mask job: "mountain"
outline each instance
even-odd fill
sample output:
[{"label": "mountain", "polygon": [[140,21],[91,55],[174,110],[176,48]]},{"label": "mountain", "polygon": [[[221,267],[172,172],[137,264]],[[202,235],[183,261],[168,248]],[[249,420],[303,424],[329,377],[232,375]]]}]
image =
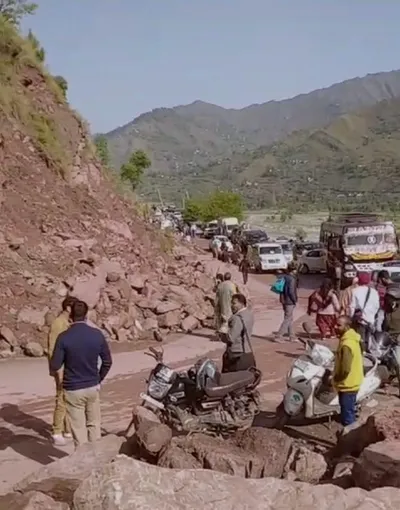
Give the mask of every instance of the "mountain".
[{"label": "mountain", "polygon": [[153,184],[161,189],[164,195],[178,195],[179,190],[190,189],[198,193],[211,191],[216,185],[239,191],[250,207],[274,206],[278,205],[292,208],[311,207],[355,206],[360,210],[393,208],[397,209],[400,196],[400,98],[381,102],[370,108],[356,113],[342,115],[324,128],[297,131],[282,141],[240,153],[211,164],[195,175],[191,174],[180,176],[153,176]]},{"label": "mountain", "polygon": [[106,134],[115,167],[119,167],[135,149],[143,149],[149,153],[153,163],[152,174],[180,174],[195,173],[213,161],[228,157],[234,153],[255,149],[286,137],[297,130],[323,127],[341,115],[366,108],[384,100],[400,97],[400,70],[368,75],[362,78],[356,78],[286,100],[252,105],[242,109],[227,109],[200,101],[195,102],[189,105],[157,109],[138,117],[130,123]]},{"label": "mountain", "polygon": [[90,307],[90,319],[104,331],[108,339],[120,342],[152,343],[154,331],[191,330],[213,316],[213,307],[203,298],[214,284],[195,262],[193,252],[174,243],[174,239],[148,224],[142,217],[146,212],[130,191],[123,190],[115,175],[102,168],[95,156],[90,134],[80,116],[70,109],[63,90],[46,69],[30,41],[21,37],[11,25],[0,15],[0,339],[0,360],[24,353],[33,356],[42,356],[47,348],[47,337],[52,319],[59,313],[62,299],[69,293],[84,300]]}]

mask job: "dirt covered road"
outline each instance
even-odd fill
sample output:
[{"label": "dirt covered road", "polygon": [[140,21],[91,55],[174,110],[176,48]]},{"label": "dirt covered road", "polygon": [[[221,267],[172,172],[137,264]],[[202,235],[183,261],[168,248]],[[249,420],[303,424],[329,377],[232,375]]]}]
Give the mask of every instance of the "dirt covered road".
[{"label": "dirt covered road", "polygon": [[[48,375],[47,361],[40,359],[19,359],[0,362],[0,493],[41,465],[45,465],[68,454],[73,449],[71,444],[66,447],[54,447],[49,440],[53,406],[53,381]],[[258,364],[264,375],[260,388],[263,412],[257,417],[257,425],[267,425],[284,391],[286,374],[292,362],[302,351],[302,344],[275,344],[270,334],[278,329],[282,313],[277,297],[268,290],[273,277],[269,275],[252,275],[245,291],[250,297],[256,316],[253,344]],[[112,370],[102,388],[102,410],[103,428],[109,432],[118,432],[125,429],[130,419],[133,404],[140,401],[140,392],[146,388],[146,378],[154,362],[143,350],[124,350],[123,345],[118,345]],[[217,361],[221,359],[223,348],[221,344],[211,341],[212,331],[203,330],[192,335],[173,335],[165,346],[165,358],[171,366],[180,369],[191,366],[199,357],[208,356]],[[296,312],[296,323],[299,330],[304,317],[307,295],[318,283],[318,277],[302,277],[300,287],[300,302]],[[334,436],[335,430],[323,425],[302,428],[301,434],[330,441]],[[215,274],[220,264],[205,253],[204,258],[209,270]],[[231,270],[236,281],[241,282],[236,267],[225,268]]]}]

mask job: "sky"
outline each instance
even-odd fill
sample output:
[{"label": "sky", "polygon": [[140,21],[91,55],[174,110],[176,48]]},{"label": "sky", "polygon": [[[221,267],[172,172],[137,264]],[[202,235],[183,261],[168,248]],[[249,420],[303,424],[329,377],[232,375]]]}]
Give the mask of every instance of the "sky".
[{"label": "sky", "polygon": [[22,26],[24,32],[31,28],[46,49],[49,71],[65,76],[69,85],[69,101],[89,122],[93,132],[106,132],[131,121],[140,114],[159,107],[169,107],[201,100],[227,107],[238,108],[251,104],[287,98],[357,76],[400,68],[400,0],[390,0],[36,0],[39,5],[38,13],[25,19]]}]

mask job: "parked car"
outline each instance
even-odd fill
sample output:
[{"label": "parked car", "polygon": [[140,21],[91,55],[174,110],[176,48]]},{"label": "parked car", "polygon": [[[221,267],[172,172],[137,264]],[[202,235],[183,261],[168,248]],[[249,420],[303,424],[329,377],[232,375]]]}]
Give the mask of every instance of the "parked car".
[{"label": "parked car", "polygon": [[382,269],[388,271],[391,279],[393,282],[400,283],[400,260],[392,260],[394,261],[389,261],[384,263]]},{"label": "parked car", "polygon": [[220,250],[221,246],[224,241],[227,246],[229,252],[233,251],[233,246],[231,242],[228,238],[227,236],[221,235],[216,235],[210,240],[209,247],[210,251],[216,244],[218,250]]},{"label": "parked car", "polygon": [[294,246],[294,254],[296,259],[297,259],[303,254],[309,251],[314,250],[323,249],[324,247],[322,243],[318,242],[296,242]]},{"label": "parked car", "polygon": [[277,241],[282,247],[283,253],[288,264],[294,260],[294,251],[293,246],[290,242],[277,239]]},{"label": "parked car", "polygon": [[242,232],[242,237],[245,241],[248,244],[252,246],[253,245],[260,243],[267,242],[269,238],[267,233],[265,231],[258,229],[254,229],[250,230],[246,230]]},{"label": "parked car", "polygon": [[271,271],[284,271],[287,267],[287,262],[280,243],[268,243],[262,242],[264,243],[258,243],[252,246],[252,260],[254,267],[258,272]]},{"label": "parked car", "polygon": [[317,273],[321,273],[326,272],[327,268],[326,264],[327,262],[327,253],[325,249],[314,249],[307,251],[298,257],[299,268],[299,272],[303,274],[311,273],[312,272]]},{"label": "parked car", "polygon": [[208,239],[212,239],[214,235],[216,235],[218,231],[218,221],[213,221],[211,222],[207,223],[204,229],[204,238]]}]

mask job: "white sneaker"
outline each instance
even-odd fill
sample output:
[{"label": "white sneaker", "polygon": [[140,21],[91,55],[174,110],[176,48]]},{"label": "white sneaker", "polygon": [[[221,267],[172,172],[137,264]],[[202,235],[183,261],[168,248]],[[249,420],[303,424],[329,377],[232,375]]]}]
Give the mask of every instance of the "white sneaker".
[{"label": "white sneaker", "polygon": [[67,443],[66,439],[61,434],[57,434],[52,436],[53,442],[56,446],[65,446]]},{"label": "white sneaker", "polygon": [[63,436],[65,439],[72,439],[73,437],[71,433],[64,433]]}]

